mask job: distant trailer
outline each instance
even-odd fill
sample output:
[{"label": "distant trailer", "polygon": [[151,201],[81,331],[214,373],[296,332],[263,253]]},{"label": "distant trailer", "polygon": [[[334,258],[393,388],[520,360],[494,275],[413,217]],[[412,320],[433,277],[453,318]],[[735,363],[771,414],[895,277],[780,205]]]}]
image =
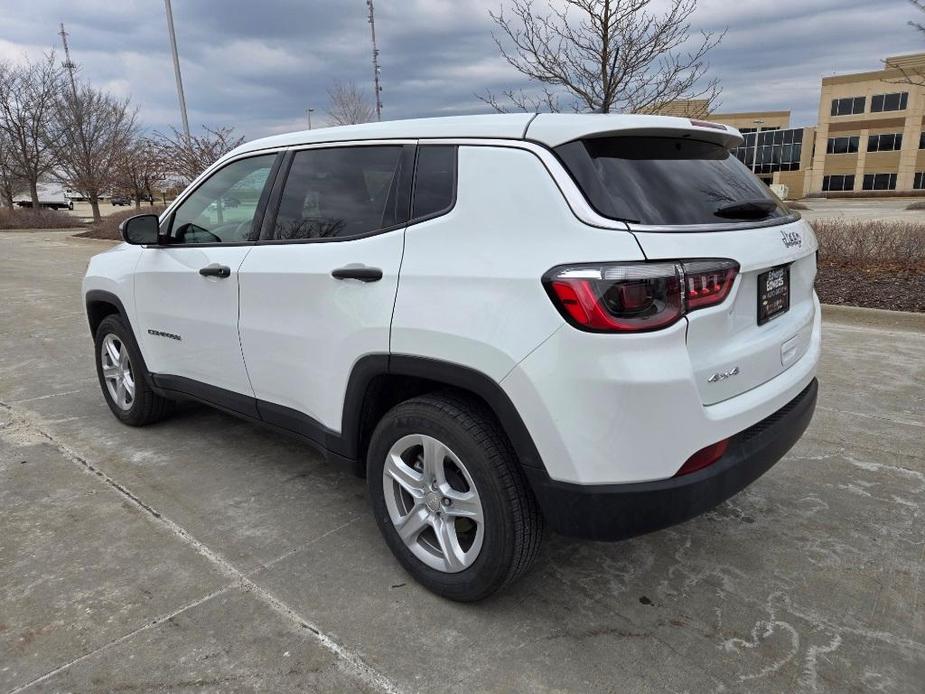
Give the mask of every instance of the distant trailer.
[{"label": "distant trailer", "polygon": [[[74,206],[73,201],[67,194],[63,188],[51,185],[47,185],[39,184],[38,189],[39,207],[47,209],[64,209],[73,210]],[[20,207],[25,208],[32,208],[32,203],[31,196],[27,194],[14,197],[13,202]]]}]

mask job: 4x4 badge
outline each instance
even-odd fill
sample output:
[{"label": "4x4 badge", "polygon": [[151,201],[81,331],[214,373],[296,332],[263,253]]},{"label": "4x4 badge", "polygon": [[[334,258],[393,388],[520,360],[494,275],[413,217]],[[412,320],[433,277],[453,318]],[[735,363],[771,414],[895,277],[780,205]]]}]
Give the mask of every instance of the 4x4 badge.
[{"label": "4x4 badge", "polygon": [[786,248],[790,248],[795,246],[800,247],[802,246],[802,237],[800,233],[796,231],[787,231],[781,230],[782,241]]}]

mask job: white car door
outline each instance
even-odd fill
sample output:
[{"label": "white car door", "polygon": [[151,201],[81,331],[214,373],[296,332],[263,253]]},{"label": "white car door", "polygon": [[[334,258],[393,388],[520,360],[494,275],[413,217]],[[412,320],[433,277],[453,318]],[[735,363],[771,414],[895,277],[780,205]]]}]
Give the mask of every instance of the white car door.
[{"label": "white car door", "polygon": [[353,364],[367,354],[388,354],[390,325],[403,249],[403,228],[408,217],[411,161],[414,147],[407,143],[314,147],[293,152],[275,217],[265,223],[261,240],[246,258],[240,270],[241,303],[240,330],[243,351],[262,418],[320,441],[326,431],[340,432],[344,397]]},{"label": "white car door", "polygon": [[217,170],[182,201],[162,227],[166,230],[163,244],[144,248],[135,272],[135,308],[140,342],[147,365],[159,385],[194,393],[219,404],[229,404],[215,397],[220,389],[253,398],[238,338],[238,271],[257,238],[260,212],[265,205],[266,188],[277,154],[265,154],[236,160]]}]

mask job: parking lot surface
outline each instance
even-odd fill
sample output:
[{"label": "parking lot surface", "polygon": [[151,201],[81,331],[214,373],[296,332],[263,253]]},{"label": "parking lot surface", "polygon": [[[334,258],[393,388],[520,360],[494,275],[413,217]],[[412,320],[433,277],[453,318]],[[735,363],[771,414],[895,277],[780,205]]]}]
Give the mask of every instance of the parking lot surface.
[{"label": "parking lot surface", "polygon": [[111,416],[99,392],[79,289],[87,258],[107,245],[50,232],[0,234],[0,691],[516,691],[714,692],[855,691],[922,692],[925,666],[925,332],[851,319],[826,320],[819,406],[812,427],[793,451],[756,483],[711,513],[677,527],[614,545],[549,537],[535,570],[507,592],[476,605],[459,605],[437,598],[410,581],[384,545],[367,508],[365,483],[348,470],[324,463],[309,447],[204,407],[185,407],[168,421],[141,430],[124,427]]}]

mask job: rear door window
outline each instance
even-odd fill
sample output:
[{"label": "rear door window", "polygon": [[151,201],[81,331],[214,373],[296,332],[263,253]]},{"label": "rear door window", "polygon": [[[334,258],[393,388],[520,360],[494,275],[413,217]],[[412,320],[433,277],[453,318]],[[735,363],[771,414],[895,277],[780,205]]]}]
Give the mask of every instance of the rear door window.
[{"label": "rear door window", "polygon": [[370,145],[353,147],[337,147],[296,151],[283,189],[275,224],[264,237],[273,240],[306,240],[361,236],[400,224],[407,220],[407,201],[398,191],[403,149],[401,145]]},{"label": "rear door window", "polygon": [[455,199],[456,177],[456,157],[457,147],[453,145],[423,145],[418,147],[412,207],[412,218],[417,219],[433,216],[446,211],[452,207]]},{"label": "rear door window", "polygon": [[669,226],[682,225],[723,224],[791,217],[791,213],[751,171],[726,148],[717,144],[684,138],[626,136],[575,141],[555,148],[558,155],[597,212],[610,218],[647,225]]}]

